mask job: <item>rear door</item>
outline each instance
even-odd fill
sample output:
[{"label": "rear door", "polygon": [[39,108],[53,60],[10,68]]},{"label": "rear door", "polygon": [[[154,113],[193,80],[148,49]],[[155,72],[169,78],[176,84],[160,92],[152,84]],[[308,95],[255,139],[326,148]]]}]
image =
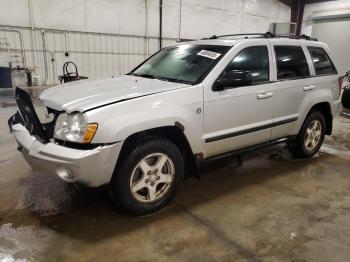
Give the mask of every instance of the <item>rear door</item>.
[{"label": "rear door", "polygon": [[[271,50],[268,40],[251,41],[242,42],[236,45],[227,55],[229,59],[223,60],[222,69],[217,71],[217,75],[207,77],[212,79],[212,83],[204,83],[204,130],[203,145],[207,157],[268,141],[271,134],[271,125],[273,121],[273,107],[274,91],[269,82],[271,75],[271,64],[269,60]],[[215,80],[225,75],[229,71],[243,71],[247,72],[251,80],[250,84],[228,87],[220,91],[214,91],[212,87]]]},{"label": "rear door", "polygon": [[319,90],[331,90],[333,99],[334,102],[339,99],[339,95],[340,91],[339,92],[338,76],[337,71],[328,53],[327,52],[328,50],[320,46],[307,46],[307,50],[308,50],[313,64],[314,70],[313,74],[314,82],[315,87]]},{"label": "rear door", "polygon": [[300,108],[307,92],[311,92],[315,87],[313,79],[311,77],[309,63],[309,57],[305,55],[307,51],[305,47],[296,41],[284,40],[271,40],[275,66],[275,70],[273,78],[274,82],[275,98],[274,121],[274,126],[272,129],[271,139],[277,139],[288,136],[293,134],[300,119]]}]

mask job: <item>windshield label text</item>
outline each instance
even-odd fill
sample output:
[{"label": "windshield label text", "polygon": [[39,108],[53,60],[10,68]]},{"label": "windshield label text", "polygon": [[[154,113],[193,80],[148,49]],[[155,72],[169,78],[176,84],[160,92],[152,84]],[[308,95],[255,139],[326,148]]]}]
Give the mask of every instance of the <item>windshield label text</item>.
[{"label": "windshield label text", "polygon": [[197,55],[209,58],[214,60],[218,58],[221,54],[219,53],[206,50],[201,50],[201,51],[197,53]]}]

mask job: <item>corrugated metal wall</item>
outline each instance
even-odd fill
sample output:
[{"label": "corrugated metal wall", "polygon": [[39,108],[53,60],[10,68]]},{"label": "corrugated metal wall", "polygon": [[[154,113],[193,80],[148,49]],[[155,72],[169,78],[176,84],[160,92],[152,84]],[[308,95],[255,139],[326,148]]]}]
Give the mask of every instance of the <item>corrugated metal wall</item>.
[{"label": "corrugated metal wall", "polygon": [[[35,47],[36,50],[35,55],[31,47],[31,41],[32,33],[30,28],[22,27],[0,27],[0,42],[9,44],[10,50],[10,60],[12,67],[23,66],[22,57],[22,53],[19,33],[15,32],[4,31],[5,28],[19,31],[23,39],[23,47],[27,65],[33,65],[33,56],[36,55],[36,65],[40,74],[41,84],[51,85],[59,83],[57,76],[62,74],[62,66],[67,61],[72,61],[77,64],[80,75],[88,76],[90,78],[98,78],[107,77],[128,72],[134,67],[159,49],[159,38],[153,37],[147,39],[143,36],[123,35],[100,33],[73,31],[42,29],[35,29],[34,33],[36,41]],[[175,38],[165,38],[163,41],[163,47],[177,42]],[[7,52],[6,48],[0,47],[2,53]],[[70,56],[65,56],[66,51]]]},{"label": "corrugated metal wall", "polygon": [[[158,50],[159,22],[159,0],[153,0],[61,0],[56,3],[46,0],[0,0],[0,50],[0,66],[9,62],[2,62],[7,59],[7,47],[11,48],[11,61],[13,66],[22,65],[22,54],[20,36],[17,32],[2,31],[3,28],[19,30],[22,36],[27,66],[33,68],[34,56],[32,49],[37,50],[35,54],[36,63],[42,84],[52,84],[57,83],[57,76],[62,74],[62,66],[64,62],[70,60],[78,64],[80,74],[91,78],[104,77],[127,72],[147,57],[147,50],[150,55]],[[206,0],[168,0],[163,2],[163,36],[172,37],[163,39],[163,47],[175,42],[175,38],[191,38],[196,39],[205,37],[215,34],[221,34],[251,32],[267,32],[270,22],[288,22],[290,17],[290,8],[277,0],[222,0],[218,1]],[[65,51],[70,53],[69,58],[64,55]],[[153,36],[146,41],[145,35]],[[44,38],[41,32],[44,28]],[[33,26],[35,32],[30,31]]]}]

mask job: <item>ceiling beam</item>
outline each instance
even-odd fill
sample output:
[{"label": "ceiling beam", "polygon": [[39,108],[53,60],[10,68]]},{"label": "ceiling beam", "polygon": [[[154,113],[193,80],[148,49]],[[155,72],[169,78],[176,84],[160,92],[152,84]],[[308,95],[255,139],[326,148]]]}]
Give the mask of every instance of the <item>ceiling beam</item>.
[{"label": "ceiling beam", "polygon": [[[308,4],[319,3],[324,2],[337,1],[335,0],[306,0],[305,3]],[[295,2],[299,0],[278,0],[281,2],[286,5],[291,7],[294,1]]]},{"label": "ceiling beam", "polygon": [[288,6],[290,6],[290,0],[279,0],[279,1]]}]

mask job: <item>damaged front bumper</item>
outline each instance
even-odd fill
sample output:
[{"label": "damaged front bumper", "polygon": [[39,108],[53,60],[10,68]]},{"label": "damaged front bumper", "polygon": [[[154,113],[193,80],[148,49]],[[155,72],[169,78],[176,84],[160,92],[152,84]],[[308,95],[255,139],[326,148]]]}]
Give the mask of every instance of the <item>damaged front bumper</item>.
[{"label": "damaged front bumper", "polygon": [[[18,145],[18,149],[22,154],[33,170],[41,172],[50,175],[57,175],[66,182],[77,182],[88,186],[95,187],[103,185],[109,182],[112,176],[118,156],[121,150],[122,142],[105,145],[92,145],[87,149],[77,149],[64,146],[54,143],[40,123],[30,101],[25,105],[28,112],[23,112],[23,106],[16,95],[19,111],[9,119],[8,123],[11,131],[13,133]],[[29,119],[34,120],[34,123],[27,120]],[[38,125],[42,130],[38,131]]]}]

